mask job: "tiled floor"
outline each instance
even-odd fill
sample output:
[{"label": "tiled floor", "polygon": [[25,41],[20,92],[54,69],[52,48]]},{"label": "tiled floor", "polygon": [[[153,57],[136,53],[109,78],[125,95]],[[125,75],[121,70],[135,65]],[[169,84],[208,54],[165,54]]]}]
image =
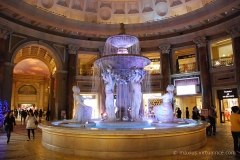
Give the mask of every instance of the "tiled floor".
[{"label": "tiled floor", "polygon": [[[39,128],[35,130],[35,139],[31,139],[30,141],[27,141],[27,132],[23,123],[23,125],[17,120],[17,125],[12,133],[11,139],[9,144],[6,143],[6,133],[0,131],[0,160],[99,160],[95,158],[86,158],[74,156],[67,155],[46,150],[46,149],[42,147],[41,142],[41,131]],[[208,141],[207,145],[203,148],[199,150],[190,152],[175,153],[171,156],[154,158],[143,158],[137,160],[169,160],[167,159],[176,160],[185,160],[187,159],[192,160],[196,159],[197,160],[229,160],[240,159],[240,158],[233,155],[233,143],[230,130],[230,123],[225,123],[223,124],[217,124],[217,136],[208,136]]]}]

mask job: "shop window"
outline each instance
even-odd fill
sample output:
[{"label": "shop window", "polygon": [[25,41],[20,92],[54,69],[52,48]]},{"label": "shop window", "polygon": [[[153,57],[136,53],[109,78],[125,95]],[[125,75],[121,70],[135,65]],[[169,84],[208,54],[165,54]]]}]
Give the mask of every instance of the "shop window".
[{"label": "shop window", "polygon": [[97,59],[97,54],[87,54],[81,53],[79,54],[78,55],[78,75],[86,76],[90,76],[93,75],[93,67],[94,63]]},{"label": "shop window", "polygon": [[146,66],[144,69],[150,74],[161,74],[160,63],[160,54],[159,52],[155,52],[153,53],[141,54],[144,56],[150,59],[151,61],[150,65]]},{"label": "shop window", "polygon": [[211,64],[212,68],[224,67],[231,66],[232,66],[234,61],[233,56],[232,42],[231,38],[226,38],[228,39],[223,39],[216,42],[214,42],[210,44],[211,54]]},{"label": "shop window", "polygon": [[193,47],[189,48],[187,48],[179,50],[176,50],[174,51],[175,63],[172,64],[175,64],[174,70],[175,68],[175,73],[180,73],[193,72],[197,71],[196,63],[195,48]]}]

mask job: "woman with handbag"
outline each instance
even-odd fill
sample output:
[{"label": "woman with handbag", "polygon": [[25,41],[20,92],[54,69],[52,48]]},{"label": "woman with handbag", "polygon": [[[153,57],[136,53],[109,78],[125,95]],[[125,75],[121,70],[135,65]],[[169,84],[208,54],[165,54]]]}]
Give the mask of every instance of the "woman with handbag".
[{"label": "woman with handbag", "polygon": [[16,125],[15,119],[13,115],[13,112],[11,111],[9,111],[6,116],[4,122],[4,126],[5,130],[7,133],[7,145],[9,143],[11,135],[11,133],[13,130],[13,125]]},{"label": "woman with handbag", "polygon": [[28,132],[28,140],[27,141],[31,140],[30,139],[30,131],[32,131],[32,135],[34,140],[34,131],[36,128],[36,127],[35,123],[36,119],[34,115],[32,110],[30,110],[29,112],[29,116],[28,114],[26,121],[27,119],[27,123],[26,128]]}]

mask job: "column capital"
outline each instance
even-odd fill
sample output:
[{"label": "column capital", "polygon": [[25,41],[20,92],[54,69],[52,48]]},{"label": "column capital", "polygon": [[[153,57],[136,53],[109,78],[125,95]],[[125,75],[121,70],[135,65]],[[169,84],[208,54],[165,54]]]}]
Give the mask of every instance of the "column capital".
[{"label": "column capital", "polygon": [[207,40],[205,36],[197,36],[199,37],[195,37],[193,41],[196,45],[197,43],[198,48],[202,47],[206,47],[206,44]]},{"label": "column capital", "polygon": [[68,53],[71,54],[76,54],[80,47],[78,46],[80,45],[72,44],[68,44]]},{"label": "column capital", "polygon": [[0,25],[0,38],[2,38],[6,40],[10,35],[11,34],[13,33],[12,29],[5,26]]},{"label": "column capital", "polygon": [[164,54],[169,54],[171,45],[167,44],[163,44],[165,45],[160,45],[159,48],[161,53]]},{"label": "column capital", "polygon": [[240,35],[240,25],[239,27],[240,23],[237,24],[233,25],[227,28],[226,30],[227,34],[228,32],[232,38],[239,37]]}]

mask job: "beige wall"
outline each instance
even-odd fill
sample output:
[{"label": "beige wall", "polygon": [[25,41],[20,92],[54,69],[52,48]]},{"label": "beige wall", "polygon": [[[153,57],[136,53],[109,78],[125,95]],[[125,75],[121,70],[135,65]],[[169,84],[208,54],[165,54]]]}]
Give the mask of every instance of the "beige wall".
[{"label": "beige wall", "polygon": [[[35,104],[35,108],[36,106],[38,110],[40,109],[47,110],[48,104],[48,91],[49,79],[44,76],[34,75],[18,74],[14,74],[13,86],[12,99],[12,103],[11,109],[17,109],[19,103],[20,104],[26,103],[31,104]],[[26,85],[27,84],[31,85],[36,89],[37,93],[36,95],[32,95],[18,94],[18,90],[24,85]]]}]

